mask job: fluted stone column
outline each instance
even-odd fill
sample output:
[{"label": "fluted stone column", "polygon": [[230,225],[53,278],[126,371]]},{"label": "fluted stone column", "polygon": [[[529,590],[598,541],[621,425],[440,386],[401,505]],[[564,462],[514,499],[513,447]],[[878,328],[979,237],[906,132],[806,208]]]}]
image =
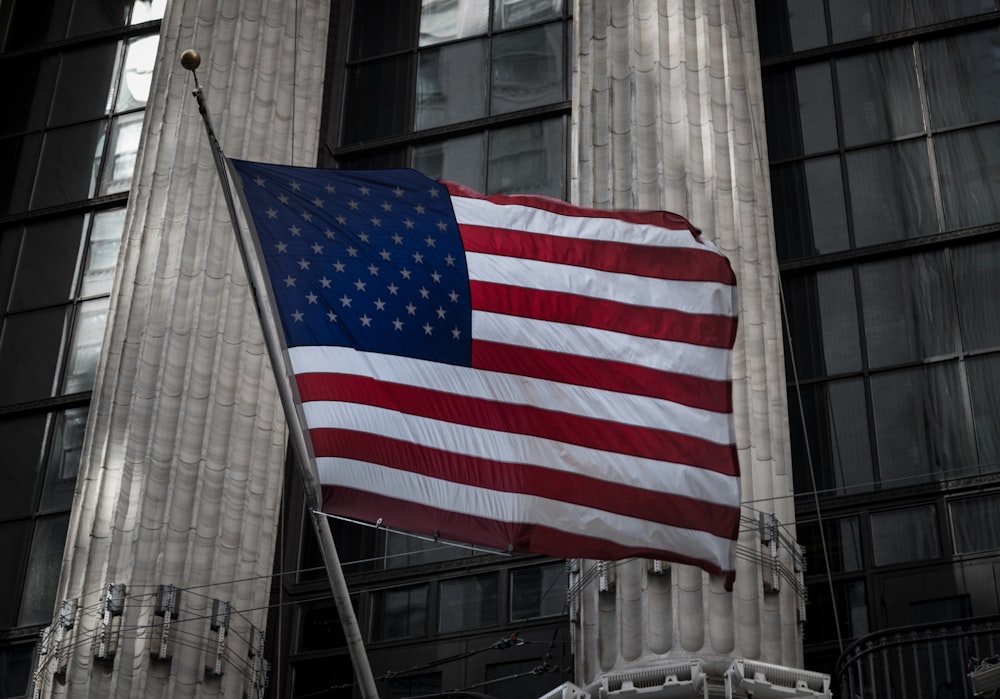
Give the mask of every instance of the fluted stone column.
[{"label": "fluted stone column", "polygon": [[[89,423],[57,599],[77,603],[74,627],[60,634],[57,621],[37,673],[42,695],[85,697],[242,697],[253,660],[247,656],[253,628],[265,627],[286,449],[284,419],[213,160],[192,91],[195,83],[177,61],[184,49],[195,48],[203,57],[199,75],[219,138],[228,156],[313,166],[317,151],[329,9],[328,0],[173,0],[168,3],[129,206],[125,234]],[[95,660],[95,640],[100,637],[106,587],[124,583],[127,591],[112,658]],[[158,585],[174,585],[181,593],[171,631],[172,659],[150,659],[158,638],[155,593]],[[205,674],[215,637],[209,623],[213,598],[229,602],[233,607],[222,678]],[[65,674],[52,676],[63,653],[69,654]]]},{"label": "fluted stone column", "polygon": [[[761,512],[775,514],[790,540],[795,536],[777,267],[773,236],[756,26],[752,0],[577,0],[575,8],[572,181],[576,204],[608,208],[666,209],[686,216],[728,256],[737,274],[741,321],[734,351],[734,407],[742,485],[744,523],[734,592],[725,592],[722,580],[687,566],[671,566],[664,574],[651,573],[649,562],[636,561],[616,566],[605,592],[592,582],[582,586],[576,616],[576,682],[588,686],[606,673],[653,666],[675,660],[698,659],[716,683],[733,658],[741,657],[801,668],[801,635],[797,617],[798,594],[785,579],[777,592],[765,590],[765,567],[749,558],[765,552],[755,523]],[[583,562],[580,579],[588,581],[595,562]],[[783,548],[780,563],[792,571],[791,553]]]}]

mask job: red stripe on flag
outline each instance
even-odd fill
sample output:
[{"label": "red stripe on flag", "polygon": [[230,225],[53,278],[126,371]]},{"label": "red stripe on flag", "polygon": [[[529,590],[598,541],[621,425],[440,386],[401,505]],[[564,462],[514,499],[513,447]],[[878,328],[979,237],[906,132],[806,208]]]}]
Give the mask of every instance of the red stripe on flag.
[{"label": "red stripe on flag", "polygon": [[[539,525],[503,522],[440,509],[378,494],[339,486],[323,486],[323,511],[338,513],[349,518],[368,521],[374,517],[381,517],[384,525],[396,529],[415,531],[427,531],[429,522],[433,522],[434,533],[444,539],[484,546],[503,551],[539,553],[559,558],[567,551],[578,552],[578,557],[599,560],[618,560],[631,557],[662,558],[669,553],[661,549],[623,545],[614,542]],[[728,576],[733,572],[722,568],[717,563],[670,552],[670,561],[701,567],[712,574]]]},{"label": "red stripe on flag", "polygon": [[529,406],[502,403],[363,377],[332,373],[304,373],[296,376],[302,401],[335,401],[368,405],[402,412],[406,414],[491,430],[533,436],[605,451],[694,466],[728,475],[735,475],[736,454],[734,445],[721,445],[688,435],[597,419]]},{"label": "red stripe on flag", "polygon": [[465,251],[529,259],[604,271],[668,280],[714,282],[730,285],[735,285],[735,276],[727,260],[709,248],[669,248],[560,236],[460,223],[459,227]]},{"label": "red stripe on flag", "polygon": [[505,462],[464,455],[353,430],[325,428],[310,430],[316,456],[347,458],[419,474],[433,478],[501,492],[524,494],[562,501],[681,528],[704,531],[717,536],[734,538],[738,532],[740,509],[669,493],[652,491],[582,475],[525,464]]},{"label": "red stripe on flag", "polygon": [[474,340],[472,346],[472,367],[478,369],[527,376],[534,378],[666,400],[687,406],[722,413],[732,412],[732,393],[729,381],[720,381],[667,372],[622,362],[571,355],[480,340]]},{"label": "red stripe on flag", "polygon": [[539,290],[472,280],[470,284],[472,306],[477,310],[588,327],[642,337],[726,349],[731,349],[735,340],[737,322],[735,318],[716,315],[691,314],[675,310],[645,307],[561,292]]}]

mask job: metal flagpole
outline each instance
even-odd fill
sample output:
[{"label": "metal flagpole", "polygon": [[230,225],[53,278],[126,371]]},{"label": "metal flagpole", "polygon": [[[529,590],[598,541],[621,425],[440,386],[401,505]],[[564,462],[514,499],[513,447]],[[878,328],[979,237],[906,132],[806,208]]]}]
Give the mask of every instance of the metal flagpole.
[{"label": "metal flagpole", "polygon": [[322,553],[337,609],[345,635],[355,674],[363,699],[378,699],[378,694],[349,592],[327,518],[321,511],[321,488],[308,460],[309,449],[299,422],[288,377],[283,370],[285,366],[277,329],[262,313],[259,290],[265,288],[263,278],[258,266],[252,264],[249,255],[250,242],[238,221],[229,172],[223,152],[214,133],[195,70],[200,66],[200,56],[195,50],[186,50],[181,57],[181,65],[192,73],[195,84],[193,94],[196,98],[210,144],[237,241],[237,245],[247,274],[254,303],[260,320],[264,338],[292,441],[295,462],[304,486],[306,502]]}]

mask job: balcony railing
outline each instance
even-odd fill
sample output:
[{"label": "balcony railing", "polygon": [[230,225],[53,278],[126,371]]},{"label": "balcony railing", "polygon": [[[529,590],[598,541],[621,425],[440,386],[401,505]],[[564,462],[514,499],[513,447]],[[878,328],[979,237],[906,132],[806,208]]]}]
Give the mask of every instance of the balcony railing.
[{"label": "balcony railing", "polygon": [[926,625],[896,628],[867,635],[848,647],[838,661],[835,683],[837,699],[974,699],[973,690],[967,677],[971,661],[996,656],[1000,647],[1000,616],[990,616]]}]

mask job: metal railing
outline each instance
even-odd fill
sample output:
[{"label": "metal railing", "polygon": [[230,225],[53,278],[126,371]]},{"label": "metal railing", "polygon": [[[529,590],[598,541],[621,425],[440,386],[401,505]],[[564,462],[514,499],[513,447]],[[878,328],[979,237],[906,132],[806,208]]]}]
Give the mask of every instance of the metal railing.
[{"label": "metal railing", "polygon": [[837,699],[974,699],[973,691],[967,677],[971,662],[996,655],[1000,649],[1000,616],[989,616],[925,625],[896,628],[869,634],[848,647],[838,661],[835,683]]}]

